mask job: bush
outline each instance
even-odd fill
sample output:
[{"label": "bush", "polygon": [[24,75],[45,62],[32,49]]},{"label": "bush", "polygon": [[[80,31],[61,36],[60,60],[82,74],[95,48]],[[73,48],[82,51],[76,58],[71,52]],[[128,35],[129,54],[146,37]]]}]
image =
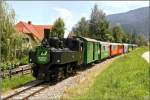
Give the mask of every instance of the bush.
[{"label": "bush", "polygon": [[23,56],[25,57],[22,57],[20,61],[20,65],[23,65],[28,64],[29,59],[28,61],[29,57],[27,56]]},{"label": "bush", "polygon": [[0,63],[1,68],[1,72],[2,71],[7,69],[7,64],[5,63]]},{"label": "bush", "polygon": [[11,61],[7,61],[0,63],[1,69],[2,71],[11,69],[16,68],[20,65],[23,65],[28,64],[28,56],[25,56],[20,59],[15,58]]}]

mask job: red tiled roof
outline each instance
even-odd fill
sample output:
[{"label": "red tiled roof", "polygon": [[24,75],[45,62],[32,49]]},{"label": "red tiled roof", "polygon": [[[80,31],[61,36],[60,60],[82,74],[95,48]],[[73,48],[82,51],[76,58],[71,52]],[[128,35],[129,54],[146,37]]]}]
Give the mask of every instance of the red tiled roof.
[{"label": "red tiled roof", "polygon": [[44,29],[52,29],[52,25],[36,25],[30,24],[20,21],[20,22],[16,24],[16,29],[19,33],[20,32],[28,34],[31,34],[34,38],[34,39],[42,41],[41,40],[43,39],[44,35]]}]

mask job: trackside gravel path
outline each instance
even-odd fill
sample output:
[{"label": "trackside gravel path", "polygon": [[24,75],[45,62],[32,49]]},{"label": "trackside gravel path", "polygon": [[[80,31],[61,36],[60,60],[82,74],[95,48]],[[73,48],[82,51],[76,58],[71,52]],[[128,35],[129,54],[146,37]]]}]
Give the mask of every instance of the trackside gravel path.
[{"label": "trackside gravel path", "polygon": [[146,52],[141,56],[149,63],[150,63],[150,51],[148,51]]}]

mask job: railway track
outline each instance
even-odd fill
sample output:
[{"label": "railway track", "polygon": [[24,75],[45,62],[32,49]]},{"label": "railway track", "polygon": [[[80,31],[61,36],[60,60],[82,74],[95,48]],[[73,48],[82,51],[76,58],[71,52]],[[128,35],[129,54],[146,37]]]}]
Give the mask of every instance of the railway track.
[{"label": "railway track", "polygon": [[45,83],[43,82],[45,81],[36,81],[35,83],[28,87],[19,91],[15,92],[15,93],[5,97],[2,97],[2,100],[28,100],[28,98],[36,94],[37,93],[38,93],[43,90],[47,88],[49,85]]}]

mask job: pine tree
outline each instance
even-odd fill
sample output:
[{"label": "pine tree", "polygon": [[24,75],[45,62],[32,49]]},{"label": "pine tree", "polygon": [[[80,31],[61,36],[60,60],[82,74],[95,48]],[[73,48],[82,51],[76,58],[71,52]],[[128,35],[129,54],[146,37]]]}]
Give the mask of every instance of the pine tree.
[{"label": "pine tree", "polygon": [[82,17],[80,21],[77,23],[75,27],[73,27],[72,32],[76,34],[76,36],[80,36],[89,37],[89,24],[87,20],[86,21],[85,17]]},{"label": "pine tree", "polygon": [[108,37],[106,37],[110,35],[107,35],[107,29],[109,28],[109,24],[107,20],[106,19],[105,13],[101,10],[97,8],[99,7],[97,6],[96,4],[92,10],[90,21],[89,25],[90,27],[90,33],[92,37],[93,38],[98,39],[104,41],[106,41]]}]

